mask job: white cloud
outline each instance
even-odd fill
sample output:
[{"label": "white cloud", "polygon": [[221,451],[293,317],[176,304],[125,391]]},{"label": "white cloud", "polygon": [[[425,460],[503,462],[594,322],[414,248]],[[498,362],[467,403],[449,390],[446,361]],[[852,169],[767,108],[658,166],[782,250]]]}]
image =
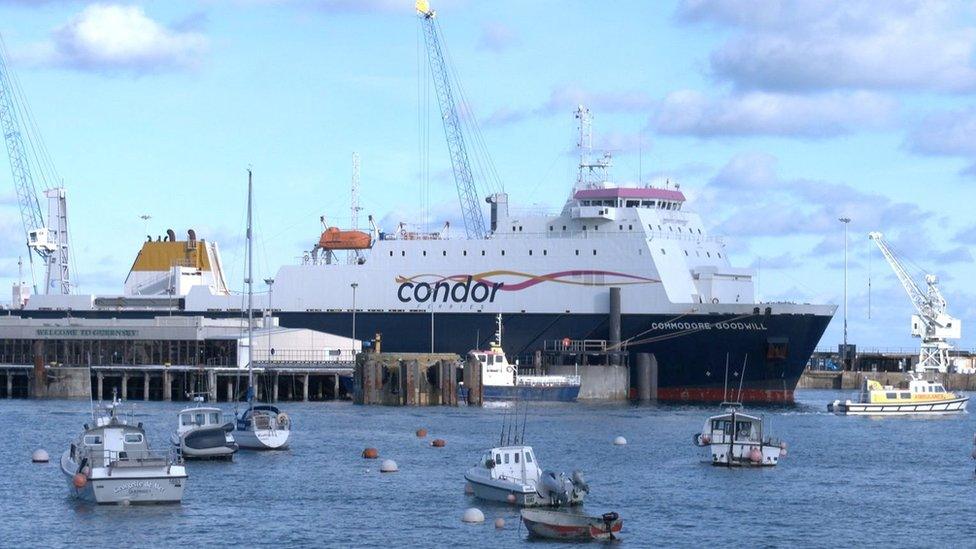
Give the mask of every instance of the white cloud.
[{"label": "white cloud", "polygon": [[708,22],[731,26],[740,31],[711,55],[711,70],[718,79],[732,82],[737,88],[788,91],[807,91],[831,89],[850,89],[933,90],[949,92],[964,92],[976,89],[976,68],[973,63],[976,46],[976,29],[972,25],[972,8],[962,3],[937,0],[892,0],[881,2],[873,0],[761,0],[747,9],[729,0],[685,0],[678,11],[678,19],[688,22]]},{"label": "white cloud", "polygon": [[957,157],[967,159],[973,163],[960,171],[963,176],[976,177],[976,106],[963,109],[939,112],[928,115],[916,123],[912,127],[906,140],[906,145],[909,150],[923,155]]},{"label": "white cloud", "polygon": [[698,91],[684,90],[669,93],[651,122],[656,131],[669,134],[692,135],[702,137],[721,136],[768,135],[822,138],[839,135],[862,129],[883,127],[888,124],[896,108],[895,101],[877,94],[866,92],[820,94],[811,96],[799,96],[774,93],[754,92],[711,99]]},{"label": "white cloud", "polygon": [[547,100],[538,106],[524,109],[502,108],[495,111],[484,120],[485,126],[497,126],[519,122],[534,116],[550,116],[558,114],[567,116],[573,113],[578,105],[586,105],[594,114],[624,112],[649,112],[657,103],[649,94],[639,91],[612,91],[608,92],[592,91],[574,84],[553,87]]},{"label": "white cloud", "polygon": [[99,3],[87,6],[68,23],[54,31],[49,42],[36,47],[30,57],[40,64],[90,71],[142,73],[196,67],[209,46],[207,38],[197,31],[171,29],[150,18],[141,7]]},{"label": "white cloud", "polygon": [[482,33],[479,42],[479,47],[495,52],[501,52],[513,46],[519,42],[519,36],[511,27],[503,23],[497,22],[492,22],[482,25]]}]

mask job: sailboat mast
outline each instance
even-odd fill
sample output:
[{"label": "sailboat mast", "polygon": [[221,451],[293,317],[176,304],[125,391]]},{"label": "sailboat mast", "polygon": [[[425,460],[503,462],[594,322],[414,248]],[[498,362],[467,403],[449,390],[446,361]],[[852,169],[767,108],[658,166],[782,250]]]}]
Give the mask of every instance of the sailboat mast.
[{"label": "sailboat mast", "polygon": [[246,234],[247,248],[247,275],[245,281],[247,288],[247,314],[248,324],[247,328],[248,354],[248,387],[251,388],[253,384],[253,373],[252,369],[253,359],[253,282],[252,231],[252,196],[253,192],[252,181],[252,173],[249,167],[248,172],[247,224]]}]

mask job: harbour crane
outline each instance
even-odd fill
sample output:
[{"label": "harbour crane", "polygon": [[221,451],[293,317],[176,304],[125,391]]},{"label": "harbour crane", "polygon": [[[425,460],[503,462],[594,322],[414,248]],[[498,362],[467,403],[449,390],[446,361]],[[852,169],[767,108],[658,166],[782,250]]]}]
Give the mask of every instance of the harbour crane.
[{"label": "harbour crane", "polygon": [[[44,293],[65,294],[71,293],[71,283],[68,265],[68,218],[64,187],[45,187],[44,192],[48,207],[48,224],[44,224],[44,217],[34,181],[34,167],[43,179],[43,162],[50,162],[39,135],[27,133],[34,128],[25,99],[11,74],[2,38],[0,38],[0,125],[10,162],[10,170],[13,177],[21,219],[27,239],[27,248],[43,262],[45,267],[45,283]],[[37,282],[33,292],[37,293]]]},{"label": "harbour crane", "polygon": [[947,302],[939,288],[937,275],[933,274],[924,274],[925,290],[918,284],[892,250],[881,232],[871,232],[868,236],[877,246],[893,270],[909,297],[916,311],[911,317],[911,333],[913,337],[921,338],[919,361],[916,370],[922,372],[931,371],[948,372],[950,364],[948,352],[953,347],[947,340],[961,338],[961,320],[946,314]]},{"label": "harbour crane", "polygon": [[[33,126],[30,119],[30,111],[15,79],[11,76],[4,46],[0,37],[0,129],[4,138],[28,249],[45,264],[45,293],[70,294],[69,252],[65,192],[63,187],[45,187],[44,193],[48,204],[48,224],[46,224],[36,190],[33,167],[43,177],[43,161],[50,163],[38,133],[29,134]],[[34,281],[34,294],[38,292]]]},{"label": "harbour crane", "polygon": [[436,13],[430,6],[428,0],[416,0],[415,7],[422,25],[434,85],[438,99],[444,129],[460,203],[463,222],[468,239],[484,239],[486,233],[483,213],[470,163],[446,61],[442,50],[439,26],[435,20]]}]

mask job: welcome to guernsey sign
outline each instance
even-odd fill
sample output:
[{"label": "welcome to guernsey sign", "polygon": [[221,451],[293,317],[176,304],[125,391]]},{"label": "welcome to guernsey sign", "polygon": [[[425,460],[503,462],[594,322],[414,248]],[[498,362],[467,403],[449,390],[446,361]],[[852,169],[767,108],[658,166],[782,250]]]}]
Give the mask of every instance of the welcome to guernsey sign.
[{"label": "welcome to guernsey sign", "polygon": [[111,339],[116,338],[120,339],[125,338],[139,338],[140,331],[133,329],[86,328],[39,328],[35,330],[36,337],[43,338],[47,337],[88,338],[104,338]]}]

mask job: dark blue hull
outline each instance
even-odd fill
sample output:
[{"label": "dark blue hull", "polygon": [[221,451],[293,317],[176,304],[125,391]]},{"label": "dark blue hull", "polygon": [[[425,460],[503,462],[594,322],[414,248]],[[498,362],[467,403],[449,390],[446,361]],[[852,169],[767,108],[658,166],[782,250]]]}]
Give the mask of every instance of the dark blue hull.
[{"label": "dark blue hull", "polygon": [[[741,399],[747,402],[792,402],[794,389],[811,355],[831,318],[827,315],[778,313],[774,304],[770,315],[757,307],[751,315],[711,314],[659,315],[655,314],[624,314],[621,319],[621,331],[630,353],[653,353],[657,359],[659,396],[663,400],[694,401],[720,401],[725,397],[736,398],[724,392],[725,364],[729,364],[729,387],[738,390],[745,362]],[[487,347],[494,335],[496,316],[490,313],[438,313],[433,316],[424,312],[357,312],[355,333],[361,338],[372,339],[376,333],[382,333],[382,350],[390,352],[430,352],[432,323],[434,351],[465,355],[470,349]],[[555,314],[509,313],[504,315],[504,349],[510,358],[523,357],[543,348],[545,343],[564,339],[609,339],[609,322],[606,314]],[[352,312],[278,312],[282,327],[313,329],[348,337],[352,335]],[[167,313],[142,311],[91,312],[73,311],[72,317],[109,318],[146,318]],[[58,318],[66,316],[64,311],[17,311],[24,316]],[[240,313],[201,313],[181,312],[186,315],[201,314],[213,317],[239,317]]]},{"label": "dark blue hull", "polygon": [[490,386],[483,386],[483,399],[499,401],[528,401],[573,402],[577,400],[580,389],[579,385],[566,385],[562,386],[536,387]]}]

